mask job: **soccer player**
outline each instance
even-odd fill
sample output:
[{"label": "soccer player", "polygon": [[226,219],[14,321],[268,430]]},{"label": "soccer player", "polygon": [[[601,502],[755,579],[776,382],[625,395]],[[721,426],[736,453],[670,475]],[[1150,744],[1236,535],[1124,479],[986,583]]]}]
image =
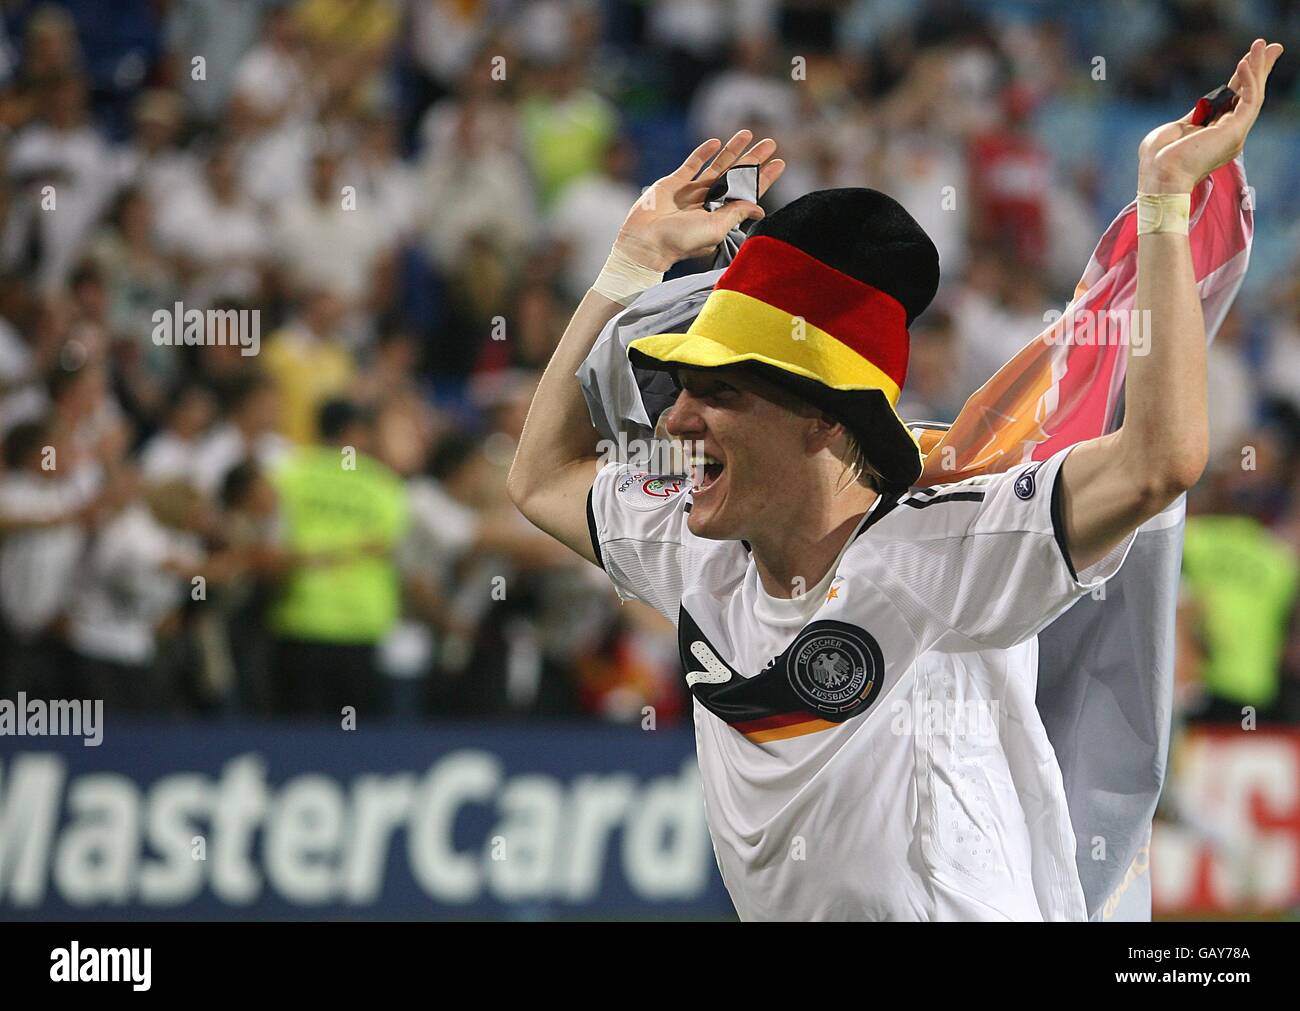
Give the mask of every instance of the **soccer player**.
[{"label": "soccer player", "polygon": [[[1236,107],[1204,127],[1186,117],[1150,132],[1139,148],[1137,309],[1149,309],[1150,332],[1129,351],[1124,422],[1116,432],[1005,473],[931,488],[911,488],[922,470],[918,447],[894,410],[907,363],[907,328],[933,297],[939,279],[935,247],[901,206],[883,194],[859,189],[813,192],[766,218],[758,205],[737,200],[709,213],[702,205],[710,185],[734,164],[757,163],[762,193],[784,170],[772,140],[708,140],[632,207],[605,268],[576,311],[538,387],[510,476],[510,495],[529,520],[606,570],[621,597],[643,599],[675,622],[694,709],[706,815],[723,878],[742,919],[1086,919],[1060,772],[1034,704],[1037,631],[1120,568],[1136,529],[1196,483],[1207,460],[1206,337],[1187,239],[1190,192],[1198,180],[1240,153],[1281,46],[1257,39],[1232,76]],[[710,252],[732,226],[760,218],[686,333],[643,337],[629,346],[634,365],[671,372],[681,392],[660,423],[693,452],[689,484],[595,458],[597,438],[574,374],[605,323],[677,261]]]}]

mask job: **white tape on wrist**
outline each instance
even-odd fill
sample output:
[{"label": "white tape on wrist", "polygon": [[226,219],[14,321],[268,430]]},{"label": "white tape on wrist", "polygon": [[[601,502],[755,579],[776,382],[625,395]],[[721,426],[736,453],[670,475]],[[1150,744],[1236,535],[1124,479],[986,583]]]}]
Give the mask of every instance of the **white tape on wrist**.
[{"label": "white tape on wrist", "polygon": [[594,291],[626,307],[644,291],[662,281],[663,273],[644,266],[636,262],[615,246],[612,250],[600,274],[591,287]]},{"label": "white tape on wrist", "polygon": [[1190,205],[1190,193],[1168,193],[1146,194],[1139,192],[1137,196],[1137,235],[1164,232],[1187,235],[1189,231]]}]

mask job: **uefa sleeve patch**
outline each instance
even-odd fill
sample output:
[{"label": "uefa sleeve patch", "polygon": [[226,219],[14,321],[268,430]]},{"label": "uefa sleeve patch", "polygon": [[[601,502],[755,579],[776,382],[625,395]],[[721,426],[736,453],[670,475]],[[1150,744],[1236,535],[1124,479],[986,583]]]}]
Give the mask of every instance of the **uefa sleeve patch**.
[{"label": "uefa sleeve patch", "polygon": [[653,509],[689,490],[690,486],[689,479],[683,476],[656,475],[640,471],[631,471],[620,476],[616,485],[616,494],[622,503],[634,509]]}]

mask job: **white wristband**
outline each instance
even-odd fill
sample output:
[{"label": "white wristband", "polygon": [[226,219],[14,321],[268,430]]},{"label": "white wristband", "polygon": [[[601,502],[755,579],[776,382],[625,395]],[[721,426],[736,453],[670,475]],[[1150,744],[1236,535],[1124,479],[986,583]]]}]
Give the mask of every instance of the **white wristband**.
[{"label": "white wristband", "polygon": [[598,277],[591,287],[594,291],[626,307],[644,291],[662,281],[663,273],[644,266],[631,259],[615,245]]},{"label": "white wristband", "polygon": [[1187,235],[1189,231],[1190,203],[1190,193],[1171,193],[1147,194],[1139,192],[1137,196],[1137,234],[1141,235],[1150,233],[1165,232]]}]

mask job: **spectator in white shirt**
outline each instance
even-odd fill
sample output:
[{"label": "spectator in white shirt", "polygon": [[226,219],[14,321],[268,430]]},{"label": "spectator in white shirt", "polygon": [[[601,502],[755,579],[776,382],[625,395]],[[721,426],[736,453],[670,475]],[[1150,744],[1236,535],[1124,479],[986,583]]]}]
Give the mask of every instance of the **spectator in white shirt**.
[{"label": "spectator in white shirt", "polygon": [[365,206],[356,188],[357,180],[340,177],[338,153],[321,148],[312,159],[310,192],[288,204],[275,220],[274,251],[293,293],[322,289],[330,290],[352,313],[369,307],[375,275],[391,257],[394,236],[388,210],[381,206]]},{"label": "spectator in white shirt", "polygon": [[736,41],[730,66],[704,82],[697,91],[689,113],[692,132],[699,137],[729,136],[743,124],[762,123],[765,131],[776,135],[795,126],[798,120],[798,102],[790,76],[772,72],[772,49],[769,37],[765,33],[753,32],[740,36]]},{"label": "spectator in white shirt", "polygon": [[144,498],[130,501],[99,530],[82,569],[69,623],[68,640],[75,655],[75,696],[104,700],[105,710],[130,713],[165,712],[171,708],[173,687],[155,675],[159,629],[184,603],[196,576],[217,580],[221,575],[218,562],[208,568],[197,531],[208,527],[205,502],[196,490],[181,482],[169,482],[147,489]]},{"label": "spectator in white shirt", "polygon": [[236,134],[249,141],[242,168],[246,190],[259,201],[270,203],[301,192],[310,151],[310,137],[318,104],[316,84],[310,76],[301,31],[292,12],[287,6],[270,12],[264,25],[262,41],[245,55],[237,67],[228,118]]},{"label": "spectator in white shirt", "polygon": [[120,183],[140,188],[154,201],[160,196],[198,185],[201,174],[199,164],[192,153],[177,144],[184,121],[183,101],[176,92],[160,89],[150,89],[143,92],[136,101],[133,110],[133,137],[118,153],[116,168]]},{"label": "spectator in white shirt", "polygon": [[237,170],[237,152],[231,140],[223,139],[209,152],[202,184],[165,195],[158,208],[158,227],[161,247],[175,258],[189,284],[185,300],[194,305],[205,305],[221,294],[249,300],[260,293],[259,271],[266,257],[266,230],[260,211],[242,189]]},{"label": "spectator in white shirt", "polygon": [[199,384],[187,384],[173,395],[163,427],[145,442],[140,452],[140,468],[145,480],[154,483],[166,480],[193,479],[198,450],[203,441],[203,437],[216,416],[216,400],[210,390]]},{"label": "spectator in white shirt", "polygon": [[4,643],[0,665],[0,696],[12,689],[52,698],[65,695],[61,679],[67,670],[67,657],[60,631],[79,578],[79,568],[86,542],[86,520],[100,490],[102,471],[96,466],[59,468],[52,441],[55,435],[48,422],[21,423],[8,433],[4,445],[4,472],[0,482],[0,638]]},{"label": "spectator in white shirt", "polygon": [[491,595],[481,592],[496,574],[506,573],[509,581],[520,572],[571,566],[571,560],[520,518],[518,511],[495,499],[493,489],[501,484],[500,474],[473,438],[455,435],[447,437],[431,454],[427,473],[407,480],[408,528],[396,554],[409,603],[409,614],[381,644],[381,665],[390,678],[394,712],[410,714],[414,708],[410,698],[411,683],[432,673],[431,689],[435,708],[451,710],[487,689],[483,683],[471,685],[458,676],[468,660],[481,624],[494,605]]},{"label": "spectator in white shirt", "polygon": [[37,286],[48,291],[65,282],[78,253],[117,188],[109,146],[86,117],[85,82],[78,76],[68,75],[49,82],[42,97],[42,118],[18,133],[8,155],[9,178],[25,189],[27,198],[7,226],[35,232],[42,250],[36,267]]},{"label": "spectator in white shirt", "polygon": [[229,472],[239,464],[252,460],[271,471],[286,457],[290,449],[290,442],[278,433],[280,418],[280,398],[273,381],[258,373],[246,373],[230,384],[223,396],[223,416],[227,419],[202,437],[193,455],[189,475],[196,487],[206,495],[215,496],[220,490]]},{"label": "spectator in white shirt", "polygon": [[50,443],[58,447],[57,468],[73,468],[94,464],[113,469],[124,460],[131,442],[130,426],[110,389],[110,373],[101,361],[90,361],[78,369],[57,368],[44,386],[53,436]]},{"label": "spectator in white shirt", "polygon": [[474,149],[502,152],[522,158],[523,140],[514,105],[509,98],[502,94],[501,83],[493,79],[491,53],[482,52],[457,80],[455,94],[436,100],[423,115],[418,128],[418,141],[422,159],[426,160],[442,152],[450,145],[462,143],[467,129]]},{"label": "spectator in white shirt", "polygon": [[603,268],[606,254],[601,252],[613,244],[626,216],[626,210],[639,197],[639,190],[634,183],[635,151],[625,138],[618,138],[609,146],[601,171],[576,180],[563,190],[548,217],[548,233],[560,245],[563,258],[562,279],[566,292],[576,301],[580,299]]},{"label": "spectator in white shirt", "polygon": [[427,149],[422,163],[419,189],[422,199],[420,222],[424,245],[435,264],[444,272],[454,273],[463,262],[468,248],[480,239],[511,263],[521,260],[534,235],[536,217],[531,180],[518,154],[492,143],[492,132],[479,129],[479,118],[490,113],[490,109],[467,102],[460,107],[448,142]]},{"label": "spectator in white shirt", "polygon": [[380,233],[385,246],[403,241],[414,228],[418,197],[414,169],[399,156],[397,123],[389,113],[373,112],[362,117],[358,125],[359,133],[356,149],[345,158],[339,170],[339,184],[355,187],[357,212],[381,224]]},{"label": "spectator in white shirt", "polygon": [[515,5],[511,0],[491,0],[470,4],[457,0],[416,0],[411,5],[410,51],[413,63],[436,87],[451,89],[456,87],[481,64],[486,66],[488,61],[480,61],[482,47],[487,43],[494,22],[504,19]]}]

